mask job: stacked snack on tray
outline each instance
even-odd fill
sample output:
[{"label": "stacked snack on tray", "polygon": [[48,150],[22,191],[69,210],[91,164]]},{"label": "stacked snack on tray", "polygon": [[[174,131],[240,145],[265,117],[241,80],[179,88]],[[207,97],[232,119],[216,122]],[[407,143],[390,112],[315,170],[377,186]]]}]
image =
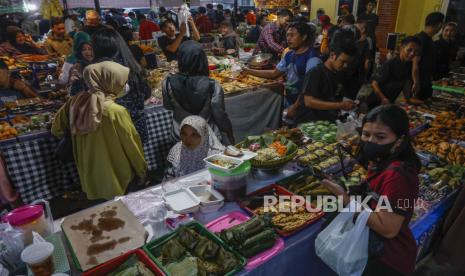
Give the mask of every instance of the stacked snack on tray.
[{"label": "stacked snack on tray", "polygon": [[225,93],[229,93],[244,89],[262,85],[268,83],[272,82],[270,80],[242,73],[234,73],[230,70],[223,70],[218,72],[211,72],[210,77],[220,82],[225,92]]},{"label": "stacked snack on tray", "polygon": [[17,136],[18,134],[17,130],[13,127],[7,122],[0,122],[0,140],[3,140],[13,138]]},{"label": "stacked snack on tray", "polygon": [[328,121],[317,121],[315,122],[305,123],[299,126],[303,133],[314,140],[321,141],[327,143],[336,143],[336,136],[337,128],[336,124],[332,123]]},{"label": "stacked snack on tray", "polygon": [[178,228],[175,233],[169,234],[167,238],[162,237],[160,242],[156,241],[154,246],[148,245],[150,253],[161,263],[165,271],[173,275],[222,275],[230,273],[236,270],[244,265],[245,260],[239,259],[237,255],[224,247],[219,240],[219,239],[202,227],[197,223],[191,223],[185,226],[183,225]]},{"label": "stacked snack on tray", "polygon": [[273,247],[278,237],[273,229],[271,229],[271,216],[256,216],[242,223],[231,228],[221,231],[220,235],[221,239],[238,251],[245,257],[249,258],[254,256]]}]

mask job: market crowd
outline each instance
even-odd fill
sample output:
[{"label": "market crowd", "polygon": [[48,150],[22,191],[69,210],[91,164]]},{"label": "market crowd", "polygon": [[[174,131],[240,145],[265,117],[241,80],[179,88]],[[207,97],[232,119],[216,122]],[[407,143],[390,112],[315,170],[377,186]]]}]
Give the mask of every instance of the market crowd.
[{"label": "market crowd", "polygon": [[[129,13],[126,19],[115,10],[103,15],[89,9],[81,22],[78,13],[71,11],[66,18],[53,18],[36,26],[27,17],[22,23],[4,20],[1,31],[0,56],[14,57],[26,54],[43,54],[64,59],[57,83],[68,90],[70,98],[56,115],[52,129],[53,134],[72,144],[67,153],[73,157],[79,173],[82,190],[89,199],[110,199],[146,185],[147,173],[143,145],[149,139],[144,111],[144,103],[152,95],[147,80],[147,61],[141,48],[132,41],[156,39],[167,61],[177,61],[178,73],[169,75],[163,82],[163,106],[173,111],[172,134],[174,145],[167,158],[169,165],[163,178],[181,177],[204,168],[203,158],[223,151],[227,145],[236,143],[231,122],[225,109],[224,92],[219,82],[209,78],[209,66],[207,56],[199,40],[216,29],[221,36],[216,46],[217,53],[240,57],[244,43],[255,44],[254,55],[267,54],[276,66],[268,70],[242,68],[247,74],[269,79],[285,79],[284,123],[292,126],[306,122],[323,120],[334,121],[358,108],[368,114],[363,119],[360,150],[363,161],[370,165],[368,186],[393,201],[407,198],[413,202],[418,194],[418,173],[420,165],[410,140],[408,116],[396,103],[405,102],[416,105],[432,100],[432,81],[447,77],[452,65],[464,61],[456,60],[460,41],[456,22],[444,22],[445,16],[437,11],[426,16],[423,32],[403,38],[398,49],[382,64],[376,63],[378,17],[375,12],[376,1],[368,1],[365,10],[356,17],[344,6],[340,17],[332,20],[321,8],[313,21],[286,9],[271,11],[250,11],[235,14],[219,5],[202,7],[185,22],[180,22],[177,14],[162,7],[157,15]],[[385,253],[368,264],[364,275],[408,275],[413,273],[416,255],[416,245],[408,226],[413,210],[398,207],[394,213],[380,212],[369,217],[368,226],[385,240]],[[38,96],[37,91],[9,72],[4,62],[0,61],[1,100]],[[347,193],[329,179],[324,184],[334,193],[346,197]],[[242,39],[238,33],[241,26],[247,26],[247,32]],[[41,43],[36,40],[43,35]]]}]

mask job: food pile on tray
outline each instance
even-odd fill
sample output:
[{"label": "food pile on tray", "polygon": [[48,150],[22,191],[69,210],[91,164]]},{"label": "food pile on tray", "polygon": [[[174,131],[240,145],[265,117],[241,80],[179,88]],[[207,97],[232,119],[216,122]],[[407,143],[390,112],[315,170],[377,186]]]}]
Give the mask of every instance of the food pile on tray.
[{"label": "food pile on tray", "polygon": [[226,94],[227,93],[235,92],[237,91],[255,87],[275,82],[275,81],[258,77],[243,73],[234,73],[228,69],[226,70],[218,71],[214,71],[210,72],[210,77],[220,82]]},{"label": "food pile on tray", "polygon": [[332,123],[328,121],[317,121],[315,122],[305,123],[300,125],[299,127],[306,136],[312,139],[317,141],[321,141],[327,143],[336,143],[336,138],[337,128],[336,124]]}]

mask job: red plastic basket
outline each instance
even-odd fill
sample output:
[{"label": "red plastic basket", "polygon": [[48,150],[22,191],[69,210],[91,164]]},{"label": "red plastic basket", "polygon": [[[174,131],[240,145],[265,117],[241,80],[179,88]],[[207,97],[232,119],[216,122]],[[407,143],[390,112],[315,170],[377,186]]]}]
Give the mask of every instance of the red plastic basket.
[{"label": "red plastic basket", "polygon": [[147,268],[151,270],[156,276],[162,276],[166,275],[162,271],[147,255],[142,249],[136,249],[126,253],[103,264],[85,272],[81,275],[86,276],[99,276],[106,275],[112,272],[116,269],[128,259],[131,255],[136,254],[138,259],[147,266]]},{"label": "red plastic basket", "polygon": [[[324,216],[324,212],[323,211],[319,211],[318,213],[317,211],[317,216],[306,222],[306,223],[292,231],[286,232],[277,228],[276,229],[276,230],[280,236],[284,237],[288,237],[302,230],[317,221],[322,217]],[[278,185],[275,184],[268,186],[258,190],[248,195],[249,196],[253,196],[262,194],[273,189],[275,189],[275,190],[278,195],[293,196],[294,194],[283,187],[282,187]],[[239,202],[240,207],[244,209],[247,212],[252,215],[256,215],[255,212],[242,202]],[[306,204],[311,206],[314,207],[311,203],[307,202]]]}]

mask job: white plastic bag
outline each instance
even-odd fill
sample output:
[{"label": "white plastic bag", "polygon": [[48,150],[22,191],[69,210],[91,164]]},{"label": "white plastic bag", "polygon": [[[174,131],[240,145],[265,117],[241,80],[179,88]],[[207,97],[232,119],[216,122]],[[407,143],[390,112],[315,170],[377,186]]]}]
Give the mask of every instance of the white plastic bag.
[{"label": "white plastic bag", "polygon": [[315,241],[315,246],[316,254],[330,267],[339,275],[346,276],[357,276],[362,274],[365,268],[368,258],[368,251],[369,229],[366,223],[372,210],[363,210],[359,215],[355,223],[352,223],[358,203],[352,200],[348,207],[343,210],[317,237]]},{"label": "white plastic bag", "polygon": [[357,127],[357,121],[355,120],[347,120],[347,121],[343,123],[338,120],[337,122],[336,120],[337,126],[336,139],[339,140],[343,140],[348,138],[349,137],[358,135],[358,133],[356,129]]},{"label": "white plastic bag", "polygon": [[189,8],[186,4],[182,4],[180,8],[178,14],[179,26],[180,28],[181,24],[185,24],[186,26],[186,37],[190,37],[190,32],[189,27],[188,20],[191,15]]}]

